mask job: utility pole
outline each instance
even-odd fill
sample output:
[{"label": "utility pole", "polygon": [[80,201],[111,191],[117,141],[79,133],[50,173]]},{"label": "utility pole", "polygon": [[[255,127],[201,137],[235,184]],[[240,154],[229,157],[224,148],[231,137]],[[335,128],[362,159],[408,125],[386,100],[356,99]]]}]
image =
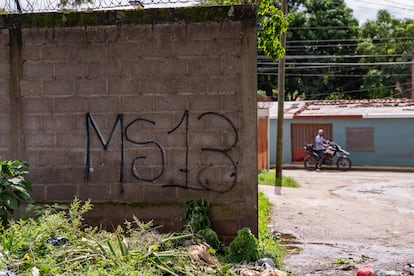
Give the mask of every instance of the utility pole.
[{"label": "utility pole", "polygon": [[[283,151],[283,132],[284,110],[284,106],[285,84],[285,55],[279,59],[278,66],[278,106],[277,129],[277,137],[276,160],[276,186],[282,186],[282,173]],[[286,49],[286,32],[283,32],[280,36],[280,40],[282,47]],[[282,11],[285,17],[287,16],[287,0],[282,0],[282,6],[281,4]]]}]

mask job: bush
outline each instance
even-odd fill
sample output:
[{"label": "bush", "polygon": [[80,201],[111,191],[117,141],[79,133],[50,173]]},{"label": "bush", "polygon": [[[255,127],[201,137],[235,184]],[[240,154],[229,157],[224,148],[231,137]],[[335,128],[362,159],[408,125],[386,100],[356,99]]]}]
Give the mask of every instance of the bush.
[{"label": "bush", "polygon": [[29,193],[27,192],[31,190],[31,183],[24,178],[28,173],[28,164],[24,162],[18,160],[14,161],[8,160],[10,161],[1,161],[0,164],[0,222],[3,227],[7,227],[9,218],[16,210],[18,210],[22,201],[26,203],[32,203],[33,201]]}]

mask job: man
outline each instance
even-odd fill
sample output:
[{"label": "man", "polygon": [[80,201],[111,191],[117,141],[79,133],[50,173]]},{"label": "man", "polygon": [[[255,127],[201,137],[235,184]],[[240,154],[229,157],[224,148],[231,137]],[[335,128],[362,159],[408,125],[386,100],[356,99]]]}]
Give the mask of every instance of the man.
[{"label": "man", "polygon": [[324,136],[324,132],[323,129],[319,129],[318,134],[315,138],[315,149],[318,153],[320,157],[320,158],[317,165],[316,171],[320,171],[322,163],[326,157],[325,152],[327,146],[329,146],[329,141],[325,140],[323,136]]}]

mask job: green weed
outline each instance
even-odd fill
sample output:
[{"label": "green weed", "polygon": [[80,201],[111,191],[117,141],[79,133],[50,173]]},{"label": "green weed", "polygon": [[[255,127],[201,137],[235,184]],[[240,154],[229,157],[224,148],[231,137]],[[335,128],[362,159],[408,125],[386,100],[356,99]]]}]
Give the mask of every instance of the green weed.
[{"label": "green weed", "polygon": [[[275,171],[273,170],[263,170],[259,172],[258,177],[258,183],[262,185],[268,185],[275,186],[276,184],[276,178]],[[299,183],[296,182],[292,177],[286,176],[282,176],[282,187],[298,188],[300,187]]]}]

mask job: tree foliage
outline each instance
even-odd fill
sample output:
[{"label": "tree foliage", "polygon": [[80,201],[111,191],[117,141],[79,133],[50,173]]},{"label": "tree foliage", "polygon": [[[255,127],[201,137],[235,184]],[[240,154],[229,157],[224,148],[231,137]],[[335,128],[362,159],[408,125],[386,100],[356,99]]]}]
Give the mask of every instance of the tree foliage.
[{"label": "tree foliage", "polygon": [[392,64],[396,62],[405,62],[410,61],[412,53],[414,52],[414,20],[407,19],[403,20],[394,19],[387,11],[383,10],[378,12],[376,20],[369,21],[362,25],[359,36],[361,40],[357,49],[357,53],[369,56],[361,59],[360,63],[378,63],[378,65],[367,67],[363,80],[361,90],[367,91],[367,97],[372,98],[397,97],[405,97],[409,95],[410,85],[410,66],[406,64]]},{"label": "tree foliage", "polygon": [[314,99],[323,98],[332,93],[339,94],[346,90],[358,90],[359,84],[352,79],[346,76],[358,73],[358,69],[340,66],[330,65],[324,66],[319,63],[326,63],[333,64],[344,62],[343,56],[354,54],[356,50],[356,44],[350,42],[357,37],[358,29],[358,22],[352,15],[352,10],[348,9],[343,0],[305,0],[302,5],[298,5],[296,10],[292,12],[292,21],[289,29],[287,33],[287,55],[292,56],[287,62],[286,72],[287,70],[286,89],[287,93],[294,93],[305,94],[307,99]]}]

